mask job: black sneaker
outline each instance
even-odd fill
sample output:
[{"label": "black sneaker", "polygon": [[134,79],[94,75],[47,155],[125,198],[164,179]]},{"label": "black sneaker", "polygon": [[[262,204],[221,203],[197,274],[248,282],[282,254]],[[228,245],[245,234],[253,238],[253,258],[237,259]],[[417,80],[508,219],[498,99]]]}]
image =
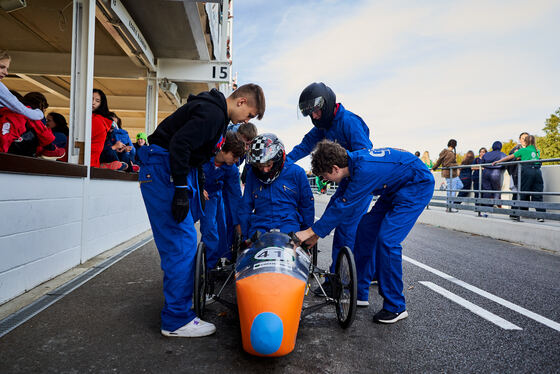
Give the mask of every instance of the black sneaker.
[{"label": "black sneaker", "polygon": [[[313,291],[315,295],[320,297],[324,297],[326,292],[326,296],[332,298],[333,296],[331,284],[330,282],[325,281],[322,285],[323,289],[323,291],[319,285],[314,291]],[[324,289],[324,294],[323,292]]]},{"label": "black sneaker", "polygon": [[408,317],[408,314],[406,310],[402,312],[398,313],[393,313],[388,311],[384,309],[383,309],[376,313],[373,318],[373,321],[379,323],[391,324]]},{"label": "black sneaker", "polygon": [[520,218],[519,216],[511,215],[510,214],[509,218],[514,221],[520,222]]}]

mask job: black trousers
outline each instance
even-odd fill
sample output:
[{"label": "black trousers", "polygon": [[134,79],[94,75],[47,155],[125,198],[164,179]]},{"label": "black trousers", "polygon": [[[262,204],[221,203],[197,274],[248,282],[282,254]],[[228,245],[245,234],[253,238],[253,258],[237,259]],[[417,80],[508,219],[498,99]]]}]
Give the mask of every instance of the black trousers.
[{"label": "black trousers", "polygon": [[[544,188],[544,185],[541,171],[539,166],[535,166],[523,165],[521,173],[521,183],[520,190],[524,192],[527,191],[539,192],[543,192]],[[520,200],[524,201],[543,202],[543,195],[537,194],[520,194]],[[545,212],[546,210],[542,208],[535,209],[540,212]],[[528,210],[528,208],[524,207],[523,210]]]}]

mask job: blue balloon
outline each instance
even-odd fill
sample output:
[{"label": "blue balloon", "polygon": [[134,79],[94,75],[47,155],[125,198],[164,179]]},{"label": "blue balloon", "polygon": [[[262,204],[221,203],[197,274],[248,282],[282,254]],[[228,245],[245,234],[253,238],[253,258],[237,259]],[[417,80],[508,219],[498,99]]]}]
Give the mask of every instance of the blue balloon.
[{"label": "blue balloon", "polygon": [[252,324],[250,334],[250,338],[253,349],[258,353],[266,355],[275,353],[280,347],[283,339],[283,324],[281,319],[276,314],[269,312],[263,312],[256,316]]}]

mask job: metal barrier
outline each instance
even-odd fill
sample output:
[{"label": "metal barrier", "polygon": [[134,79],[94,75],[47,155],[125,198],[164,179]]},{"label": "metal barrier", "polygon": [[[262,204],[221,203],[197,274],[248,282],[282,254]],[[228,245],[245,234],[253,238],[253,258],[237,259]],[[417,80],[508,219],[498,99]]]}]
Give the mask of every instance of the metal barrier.
[{"label": "metal barrier", "polygon": [[[479,173],[478,185],[476,189],[472,186],[471,190],[459,189],[452,189],[451,179],[445,178],[447,182],[445,190],[437,189],[428,207],[431,206],[446,207],[448,212],[453,212],[457,210],[470,210],[476,212],[481,216],[488,213],[503,214],[509,215],[513,218],[521,217],[539,219],[560,220],[560,214],[556,212],[560,210],[560,203],[540,201],[530,201],[535,196],[560,196],[560,192],[546,192],[509,190],[482,190],[482,180],[483,170],[485,166],[491,166],[491,163],[482,164],[462,165],[447,167],[442,167],[441,170],[450,170],[450,176],[453,176],[452,169],[460,169],[465,168],[478,169]],[[523,165],[540,168],[541,163],[550,163],[560,161],[560,158],[544,159],[537,161],[518,161],[504,162],[497,164],[498,166],[517,165],[517,178],[516,186],[521,186]],[[492,194],[503,194],[512,195],[511,199],[494,198],[487,196]],[[456,196],[458,192],[472,193],[475,197],[460,197]],[[436,196],[438,192],[445,192],[446,196]],[[529,211],[528,208],[533,208],[539,211]],[[560,165],[552,165],[555,167],[560,167]],[[510,208],[503,208],[503,206],[509,206]]]}]

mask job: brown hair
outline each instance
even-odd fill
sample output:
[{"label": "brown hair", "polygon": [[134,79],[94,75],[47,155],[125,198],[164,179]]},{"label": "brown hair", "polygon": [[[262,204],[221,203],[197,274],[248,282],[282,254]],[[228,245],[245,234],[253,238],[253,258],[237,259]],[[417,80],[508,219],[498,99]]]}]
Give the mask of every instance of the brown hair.
[{"label": "brown hair", "polygon": [[6,59],[11,60],[11,56],[9,55],[7,50],[0,50],[0,60],[2,60]]},{"label": "brown hair", "polygon": [[258,111],[257,115],[257,119],[261,120],[264,114],[266,105],[265,104],[265,99],[264,94],[262,89],[259,85],[253,84],[245,84],[236,89],[230,96],[235,99],[238,98],[243,97],[247,98],[249,105],[254,106]]},{"label": "brown hair", "polygon": [[538,152],[538,149],[536,145],[536,140],[535,136],[527,134],[526,137],[527,145],[533,145]]},{"label": "brown hair", "polygon": [[473,151],[471,150],[469,150],[465,155],[465,157],[462,162],[461,165],[469,165],[473,164],[475,156]]},{"label": "brown hair", "polygon": [[345,149],[339,144],[326,139],[319,142],[316,146],[312,154],[312,158],[311,162],[313,175],[322,175],[326,173],[331,173],[334,165],[338,166],[340,168],[348,167],[348,156]]},{"label": "brown hair", "polygon": [[249,122],[245,123],[242,123],[239,127],[237,131],[237,132],[248,140],[251,141],[256,137],[258,133],[257,128],[253,123]]},{"label": "brown hair", "polygon": [[[119,118],[115,112],[108,112],[109,115],[113,121],[115,121],[119,129],[122,129],[122,121],[120,117]],[[116,118],[116,121],[113,119]]]},{"label": "brown hair", "polygon": [[242,157],[245,153],[245,143],[236,133],[232,131],[228,131],[226,134],[226,139],[221,151],[225,153],[230,151],[236,157]]},{"label": "brown hair", "polygon": [[33,109],[40,109],[41,111],[45,111],[49,106],[47,101],[45,97],[42,93],[38,92],[30,92],[23,96],[22,102],[24,105],[29,106]]}]

